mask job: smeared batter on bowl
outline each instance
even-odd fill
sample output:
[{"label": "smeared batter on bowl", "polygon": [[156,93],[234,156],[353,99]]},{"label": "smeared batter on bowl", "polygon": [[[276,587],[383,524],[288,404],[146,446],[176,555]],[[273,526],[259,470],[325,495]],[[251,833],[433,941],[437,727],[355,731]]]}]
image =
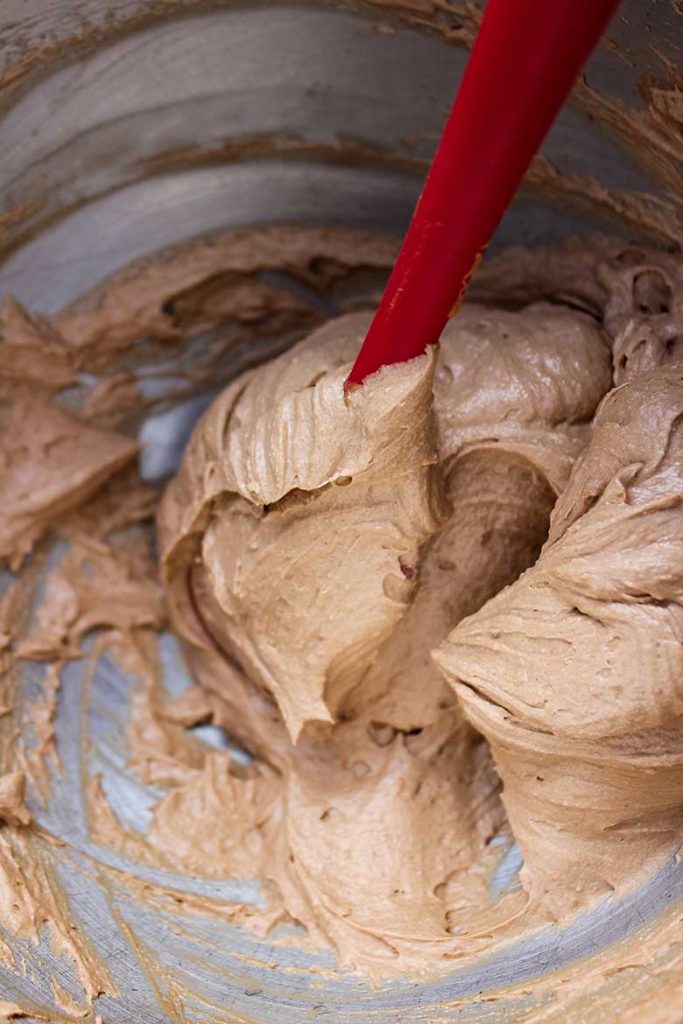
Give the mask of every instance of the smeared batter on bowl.
[{"label": "smeared batter on bowl", "polygon": [[[7,755],[0,790],[4,928],[31,941],[43,933],[76,965],[86,1003],[101,993],[117,994],[106,965],[95,957],[52,868],[50,842],[23,801],[25,784],[49,805],[54,748],[51,724],[64,667],[83,656],[88,633],[139,681],[130,728],[130,767],[141,780],[162,790],[146,835],[122,823],[95,773],[85,794],[92,840],[134,862],[211,878],[258,876],[265,885],[263,905],[194,904],[204,912],[230,914],[262,930],[292,919],[337,949],[342,962],[372,972],[427,972],[576,913],[610,890],[631,888],[670,857],[680,843],[681,763],[673,729],[680,726],[681,547],[679,418],[683,409],[680,260],[605,242],[505,255],[482,270],[467,308],[445,331],[439,351],[377,375],[345,401],[341,385],[369,320],[366,313],[343,316],[230,383],[196,427],[179,474],[167,489],[158,514],[163,590],[144,524],[154,515],[159,490],[139,481],[133,465],[138,447],[124,435],[151,400],[132,355],[143,336],[156,359],[179,353],[176,395],[210,380],[231,348],[256,363],[262,342],[276,349],[284,331],[301,334],[322,318],[319,305],[258,275],[282,268],[308,286],[344,297],[344,278],[390,267],[394,246],[358,234],[282,229],[232,235],[111,283],[106,294],[48,326],[11,305],[4,312],[6,455],[7,480],[31,480],[0,513],[3,553],[17,573],[0,606]],[[47,663],[42,699],[33,705],[34,743],[26,747],[12,731],[13,686],[25,660]],[[184,645],[195,684],[173,701],[165,694],[156,638],[168,619]],[[511,838],[510,826],[525,855],[524,886],[497,898],[488,882]],[[205,747],[186,728],[210,720],[252,753],[251,761]],[[182,355],[219,325],[211,363],[184,367]],[[65,543],[39,591],[35,585],[56,534]],[[77,389],[84,370],[103,377],[82,401]],[[140,885],[139,900],[164,901],[168,892]],[[44,387],[39,398],[14,384],[32,376]],[[72,1013],[74,996],[58,991],[55,998]],[[119,871],[115,884],[139,884]],[[35,369],[48,359],[52,377]]]}]

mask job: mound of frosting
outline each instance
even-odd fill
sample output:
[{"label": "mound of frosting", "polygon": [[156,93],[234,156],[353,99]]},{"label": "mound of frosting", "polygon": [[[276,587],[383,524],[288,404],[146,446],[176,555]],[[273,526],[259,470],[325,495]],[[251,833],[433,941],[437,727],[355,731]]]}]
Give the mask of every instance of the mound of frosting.
[{"label": "mound of frosting", "polygon": [[459,624],[434,656],[455,690],[469,721],[488,738],[504,786],[503,799],[512,828],[524,854],[524,882],[531,895],[561,917],[592,898],[648,875],[680,845],[683,814],[683,642],[683,368],[679,362],[639,375],[610,393],[597,412],[591,438],[553,512],[549,538],[536,565],[474,615]]},{"label": "mound of frosting", "polygon": [[[338,702],[405,609],[413,586],[401,568],[415,563],[419,546],[436,529],[439,501],[435,428],[431,399],[434,353],[375,378],[368,387],[344,397],[343,384],[357,337],[342,324],[318,330],[309,341],[228,388],[197,430],[175,487],[168,492],[165,510],[177,508],[183,519],[179,530],[197,535],[199,555],[189,581],[210,632],[276,700],[294,741],[306,723],[332,721]],[[172,551],[166,563],[174,570]]]},{"label": "mound of frosting", "polygon": [[474,882],[468,872],[504,819],[488,749],[468,723],[429,656],[452,628],[533,563],[546,536],[550,510],[588,436],[593,411],[611,382],[609,347],[589,316],[540,304],[515,313],[470,306],[448,326],[437,353],[382,371],[344,398],[342,385],[369,320],[366,314],[344,317],[319,330],[276,360],[239,378],[219,398],[196,427],[179,473],[166,492],[159,517],[163,568],[175,628],[200,654],[199,673],[233,710],[222,723],[282,775],[284,809],[281,832],[265,874],[277,884],[289,913],[327,937],[350,962],[427,957],[462,932]]}]

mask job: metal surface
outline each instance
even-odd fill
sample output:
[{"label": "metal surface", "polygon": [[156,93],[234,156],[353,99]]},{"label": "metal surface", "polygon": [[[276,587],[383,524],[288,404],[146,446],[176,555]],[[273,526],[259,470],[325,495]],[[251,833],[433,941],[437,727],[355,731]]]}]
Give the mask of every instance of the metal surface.
[{"label": "metal surface", "polygon": [[[436,32],[413,26],[384,8],[173,4],[55,0],[3,0],[0,51],[5,58],[5,88],[0,90],[0,205],[11,214],[0,237],[5,257],[0,267],[0,295],[14,294],[32,309],[53,313],[132,260],[214,229],[239,224],[302,220],[401,232],[409,216],[421,182],[417,161],[429,157],[467,54]],[[64,840],[58,873],[93,944],[102,952],[125,998],[96,1001],[104,1024],[251,1021],[262,1024],[328,1020],[338,1022],[518,1021],[544,998],[524,991],[523,983],[591,955],[627,936],[683,896],[683,865],[672,863],[637,894],[607,902],[560,932],[550,928],[433,983],[393,982],[373,988],[356,976],[336,971],[333,956],[275,944],[214,916],[186,912],[179,935],[177,915],[159,899],[145,904],[117,869],[128,868],[139,878],[182,892],[259,899],[254,883],[205,882],[130,865],[90,840],[80,793],[84,777],[101,771],[106,794],[126,825],[143,832],[159,792],[141,785],[126,769],[126,729],[132,684],[107,657],[68,666],[57,717],[57,741],[64,766],[48,808],[35,807],[41,827]],[[637,78],[665,68],[658,49],[676,62],[682,34],[673,3],[629,0],[589,69],[593,85],[629,103],[638,103]],[[566,109],[545,148],[559,167],[623,188],[658,190],[632,158],[575,107]],[[0,997],[32,1005],[41,1019],[51,1019],[53,974],[75,999],[80,995],[69,963],[57,961],[48,946],[27,946],[21,950],[32,968],[22,974],[0,966]],[[595,226],[590,219],[526,198],[509,211],[496,244],[553,240]],[[146,475],[159,477],[176,465],[187,433],[207,399],[200,398],[143,424]],[[160,639],[166,687],[174,695],[188,685],[171,636]],[[43,669],[33,665],[24,682],[27,700],[40,692]],[[516,884],[514,850],[501,869],[500,886]],[[59,41],[79,32],[80,47],[60,52]],[[444,29],[460,22],[455,8],[439,16]],[[210,744],[223,744],[222,734],[208,730],[202,736]],[[28,59],[26,75],[15,72]]]},{"label": "metal surface", "polygon": [[[383,9],[364,19],[348,11],[283,6],[227,8],[200,15],[192,4],[193,14],[164,20],[104,44],[80,60],[57,61],[57,69],[36,67],[9,89],[0,131],[0,205],[11,212],[26,203],[41,204],[12,235],[35,236],[0,267],[0,294],[11,292],[33,307],[52,312],[97,280],[137,257],[210,228],[262,221],[308,219],[395,231],[404,229],[419,191],[420,173],[390,165],[430,156],[467,55],[463,48],[450,46],[440,36],[410,30]],[[653,184],[630,157],[580,110],[566,108],[543,150],[564,171],[591,175],[614,187],[653,190]],[[637,75],[664,68],[652,45],[669,31],[645,33],[644,18],[665,17],[669,4],[644,5],[635,1],[624,8],[613,29],[618,50],[602,48],[590,66],[590,80],[600,89],[607,83],[616,95],[633,102]],[[528,200],[513,207],[497,235],[497,245],[555,239],[595,226],[591,219]],[[276,140],[277,148],[302,140],[318,151],[299,158],[290,151],[286,168],[275,157],[252,160],[248,144],[255,139]],[[342,158],[344,145],[359,143],[376,148],[385,158],[382,170],[360,154],[352,165]],[[47,23],[61,5],[74,19],[74,3],[53,4],[44,16]],[[226,139],[233,144],[233,158],[219,159]],[[391,33],[376,31],[377,21],[389,26]],[[6,38],[15,41],[18,21]]]}]

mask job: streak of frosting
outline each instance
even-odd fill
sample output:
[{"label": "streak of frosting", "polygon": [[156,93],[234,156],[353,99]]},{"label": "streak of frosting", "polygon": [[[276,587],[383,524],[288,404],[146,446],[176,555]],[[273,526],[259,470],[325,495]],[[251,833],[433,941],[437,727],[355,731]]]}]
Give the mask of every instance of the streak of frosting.
[{"label": "streak of frosting", "polygon": [[55,518],[81,503],[96,491],[102,483],[135,457],[138,445],[123,436],[91,427],[52,401],[48,395],[24,385],[13,385],[8,392],[0,392],[0,430],[4,439],[0,455],[0,485],[3,495],[0,517],[0,559],[8,559],[13,566],[18,565]]},{"label": "streak of frosting", "polygon": [[140,268],[126,269],[106,282],[101,291],[61,314],[55,324],[86,368],[104,368],[118,355],[142,339],[151,339],[167,349],[185,340],[190,333],[230,321],[239,323],[256,336],[309,327],[321,319],[319,311],[286,288],[264,281],[259,275],[266,271],[288,272],[303,283],[320,290],[360,268],[389,270],[395,255],[396,241],[359,231],[273,226],[227,232],[205,241],[199,241],[177,253],[170,252]]},{"label": "streak of frosting", "polygon": [[0,821],[10,825],[26,826],[32,823],[33,815],[24,802],[26,781],[24,773],[19,770],[0,775]]}]

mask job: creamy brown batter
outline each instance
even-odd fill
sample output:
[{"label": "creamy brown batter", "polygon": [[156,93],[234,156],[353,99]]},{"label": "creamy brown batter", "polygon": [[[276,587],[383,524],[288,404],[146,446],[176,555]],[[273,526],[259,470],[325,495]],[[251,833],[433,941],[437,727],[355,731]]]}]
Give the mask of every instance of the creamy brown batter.
[{"label": "creamy brown batter", "polygon": [[[11,745],[0,782],[0,869],[5,893],[23,893],[19,904],[0,905],[0,918],[10,932],[32,937],[46,924],[56,948],[76,962],[85,993],[114,992],[106,971],[73,930],[24,798],[25,782],[49,800],[44,760],[55,756],[51,724],[63,665],[82,654],[81,640],[91,630],[139,682],[131,728],[131,768],[144,782],[166,788],[147,836],[130,833],[115,816],[96,775],[87,794],[92,837],[139,862],[217,878],[259,875],[266,887],[267,909],[235,908],[235,915],[261,930],[292,918],[337,949],[341,962],[373,971],[422,973],[576,912],[610,890],[632,888],[674,852],[681,840],[680,678],[682,557],[680,436],[683,317],[680,258],[603,241],[551,250],[509,252],[481,270],[468,305],[444,332],[439,351],[377,375],[344,400],[342,384],[369,321],[367,312],[341,317],[230,384],[197,425],[179,473],[165,493],[157,520],[165,597],[157,582],[154,552],[138,527],[154,513],[158,493],[139,481],[132,465],[138,447],[123,434],[148,406],[128,357],[143,336],[164,355],[197,332],[224,325],[212,355],[218,365],[233,347],[307,329],[321,318],[317,308],[258,277],[273,266],[329,288],[353,274],[363,251],[365,274],[391,266],[394,245],[348,233],[280,228],[234,234],[111,282],[106,292],[48,325],[6,305],[0,344],[4,423],[0,478],[12,497],[0,511],[1,554],[19,573],[0,604],[1,725],[11,735],[14,679],[23,658],[47,662],[51,673],[33,718],[38,747]],[[173,702],[164,697],[155,638],[169,616],[197,683]],[[511,830],[525,854],[524,888],[493,901],[487,882]],[[255,756],[247,767],[194,741],[185,728],[206,720],[221,725]],[[81,406],[61,400],[82,367],[105,376]],[[36,574],[55,533],[68,547],[40,594],[34,593]],[[216,373],[211,362],[188,370],[180,394],[189,394]]]}]

